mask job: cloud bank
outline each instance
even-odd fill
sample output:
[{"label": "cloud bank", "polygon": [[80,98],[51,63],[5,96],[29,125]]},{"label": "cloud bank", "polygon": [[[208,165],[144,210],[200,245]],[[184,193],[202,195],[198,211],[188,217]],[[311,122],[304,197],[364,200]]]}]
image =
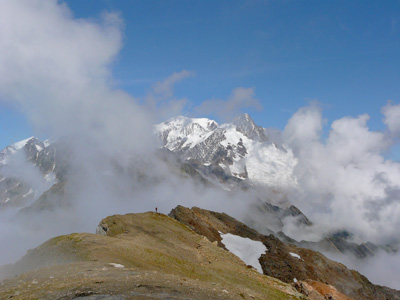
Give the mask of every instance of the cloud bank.
[{"label": "cloud bank", "polygon": [[397,120],[395,116],[400,108],[400,105],[389,104],[382,109],[389,130],[385,132],[371,131],[367,125],[369,116],[364,114],[357,117],[345,117],[335,121],[331,125],[329,133],[326,139],[322,138],[323,121],[321,109],[314,104],[310,106],[302,108],[291,117],[283,133],[284,139],[289,147],[293,149],[295,155],[298,159],[298,163],[295,168],[295,173],[299,181],[299,193],[293,197],[292,201],[304,210],[308,216],[319,224],[324,224],[326,228],[346,229],[351,231],[363,241],[371,241],[379,243],[389,243],[398,242],[397,231],[400,225],[400,195],[399,191],[400,173],[400,163],[385,158],[384,154],[394,142],[397,131]]},{"label": "cloud bank", "polygon": [[[172,175],[167,166],[158,163],[153,157],[157,147],[152,134],[154,121],[166,114],[174,114],[185,105],[187,99],[173,99],[173,85],[193,74],[185,69],[156,84],[145,105],[140,105],[129,95],[112,87],[112,64],[122,46],[121,20],[116,13],[104,13],[99,20],[76,19],[66,5],[55,0],[2,0],[0,4],[0,100],[10,102],[26,114],[38,132],[66,141],[71,149],[71,167],[77,181],[71,181],[67,187],[74,205],[62,211],[41,214],[27,226],[7,222],[13,212],[2,212],[0,217],[0,264],[18,259],[27,248],[35,246],[52,236],[75,231],[93,231],[100,219],[110,214],[143,211],[159,207],[160,211],[167,212],[176,204],[195,205],[239,216],[249,204],[242,200],[250,198],[241,194],[234,195],[210,189],[204,189]],[[349,229],[362,241],[368,240],[379,243],[398,242],[398,229],[400,225],[400,164],[384,158],[385,151],[396,142],[400,133],[400,106],[389,102],[382,110],[387,132],[372,131],[367,127],[369,116],[347,117],[332,122],[328,138],[322,136],[324,125],[321,109],[315,104],[301,109],[290,119],[283,133],[283,140],[293,151],[298,160],[295,170],[299,185],[295,193],[290,192],[290,200],[304,211],[315,223],[328,229]],[[230,119],[245,108],[261,108],[260,102],[254,97],[254,89],[241,87],[233,90],[232,95],[225,100],[217,99],[207,101],[193,110],[199,114],[213,114],[225,120]]]},{"label": "cloud bank", "polygon": [[[111,70],[110,66],[122,46],[121,21],[116,13],[104,13],[98,21],[80,19],[76,19],[66,5],[57,1],[24,0],[20,1],[6,1],[0,2],[0,99],[16,104],[29,118],[36,129],[50,136],[76,136],[83,132],[91,132],[84,142],[95,147],[119,142],[128,150],[134,150],[147,143],[147,135],[151,130],[151,120],[139,106],[135,104],[132,98],[122,91],[110,89]],[[126,135],[140,137],[142,141],[139,145],[131,145],[129,137],[123,140],[114,138],[112,133],[117,130]],[[141,129],[134,125],[138,123],[142,124]]]},{"label": "cloud bank", "polygon": [[[104,13],[98,20],[77,19],[63,2],[52,0],[6,0],[0,2],[0,101],[6,101],[19,108],[29,119],[37,132],[55,139],[68,154],[68,180],[59,201],[62,207],[57,210],[39,212],[20,222],[14,220],[15,211],[0,211],[0,264],[15,261],[31,248],[56,235],[82,231],[94,232],[99,221],[106,216],[118,213],[139,212],[153,210],[157,206],[159,211],[167,213],[178,204],[190,206],[196,205],[215,210],[230,206],[230,212],[239,211],[246,205],[239,196],[229,196],[223,191],[201,188],[189,180],[185,180],[171,172],[171,168],[162,163],[157,157],[158,145],[153,134],[153,126],[161,115],[169,111],[175,111],[177,102],[173,95],[173,85],[193,74],[185,70],[171,75],[166,79],[155,84],[151,95],[156,105],[152,107],[146,103],[140,104],[132,97],[123,91],[113,88],[111,67],[122,46],[122,21],[116,13]],[[238,204],[231,206],[220,204],[227,201]]]}]

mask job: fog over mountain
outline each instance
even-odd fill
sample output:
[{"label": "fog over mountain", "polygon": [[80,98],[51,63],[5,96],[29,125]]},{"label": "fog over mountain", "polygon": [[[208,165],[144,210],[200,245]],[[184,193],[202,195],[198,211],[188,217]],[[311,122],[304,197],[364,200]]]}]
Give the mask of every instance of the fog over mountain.
[{"label": "fog over mountain", "polygon": [[[299,226],[290,218],[282,221],[282,232],[297,240],[317,241],[327,234],[343,231],[351,232],[353,242],[398,246],[400,222],[400,163],[386,158],[385,154],[398,142],[400,131],[400,104],[389,103],[381,109],[385,131],[371,131],[368,127],[368,115],[347,116],[325,125],[321,108],[315,103],[300,109],[290,118],[283,132],[259,127],[252,121],[238,119],[221,124],[211,120],[194,121],[183,117],[167,120],[165,116],[178,116],[189,99],[175,99],[172,86],[194,73],[183,70],[156,84],[146,99],[137,99],[113,86],[112,65],[122,47],[123,23],[118,14],[105,13],[100,20],[76,19],[66,5],[57,1],[25,0],[0,1],[0,98],[25,114],[38,134],[52,138],[61,165],[67,160],[66,174],[32,165],[26,166],[25,155],[15,155],[9,165],[0,169],[3,177],[21,177],[27,185],[35,186],[36,190],[22,207],[28,207],[56,182],[65,184],[56,186],[61,192],[60,206],[27,216],[19,211],[20,207],[8,207],[0,210],[0,264],[14,262],[28,250],[55,235],[80,231],[93,232],[99,220],[109,215],[158,209],[166,213],[179,204],[227,212],[241,220],[248,218],[261,195],[271,203],[288,207],[291,203],[301,210],[314,226]],[[374,282],[400,289],[400,255],[381,252],[361,264],[345,257],[338,257],[359,269]],[[174,173],[159,151],[163,147],[174,153],[177,149],[182,163],[194,158],[200,164],[196,170],[207,179],[208,164],[220,167],[223,175],[227,174],[227,184],[206,185]],[[217,100],[216,114],[229,116],[248,107],[260,107],[253,90],[238,86],[226,100]],[[192,135],[184,133],[180,140],[158,139],[157,129],[168,123],[175,129],[185,123],[196,124]],[[203,161],[203,157],[193,157],[199,150],[221,149],[226,154]],[[208,113],[212,104],[208,101],[193,111]],[[47,181],[45,176],[54,172],[53,181]],[[323,136],[324,125],[330,128],[327,136]],[[15,192],[25,195],[30,191],[22,189]],[[210,135],[214,144],[206,148]],[[43,144],[40,152],[52,146]],[[264,221],[254,217],[255,223]]]}]

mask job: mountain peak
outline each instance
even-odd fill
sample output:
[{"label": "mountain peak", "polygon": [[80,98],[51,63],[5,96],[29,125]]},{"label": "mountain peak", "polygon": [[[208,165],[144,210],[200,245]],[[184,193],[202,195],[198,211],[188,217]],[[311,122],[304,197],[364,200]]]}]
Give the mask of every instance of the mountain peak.
[{"label": "mountain peak", "polygon": [[264,128],[261,127],[256,125],[250,115],[246,113],[243,114],[235,118],[232,122],[232,124],[236,126],[236,131],[240,132],[250,139],[263,142],[268,141],[268,138],[265,132]]},{"label": "mountain peak", "polygon": [[15,150],[19,150],[24,147],[27,143],[33,139],[37,139],[33,136],[32,137],[22,140],[11,145],[11,147],[15,149]]},{"label": "mountain peak", "polygon": [[245,114],[240,115],[233,120],[232,123],[233,124],[237,126],[239,126],[247,124],[251,124],[253,126],[257,126],[254,122],[253,120],[248,113],[243,113]]}]

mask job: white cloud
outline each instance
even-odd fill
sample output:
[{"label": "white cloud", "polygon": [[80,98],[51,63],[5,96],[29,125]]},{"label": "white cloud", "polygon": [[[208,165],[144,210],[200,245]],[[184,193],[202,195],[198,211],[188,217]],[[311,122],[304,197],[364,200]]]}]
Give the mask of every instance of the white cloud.
[{"label": "white cloud", "polygon": [[165,79],[156,83],[153,87],[151,92],[146,96],[145,102],[149,110],[156,116],[158,121],[163,121],[174,116],[181,115],[184,108],[187,105],[188,101],[186,98],[178,98],[174,97],[174,86],[179,82],[191,76],[194,76],[194,72],[192,72],[185,70],[181,70],[183,71],[173,73]]},{"label": "white cloud", "polygon": [[305,143],[310,143],[314,144],[319,142],[323,126],[321,111],[320,107],[315,103],[311,105],[311,106],[299,109],[291,118],[288,122],[283,133],[285,141],[294,149],[298,149],[297,145],[302,145]]},{"label": "white cloud", "polygon": [[121,21],[117,14],[104,13],[100,20],[75,19],[65,4],[55,0],[5,0],[0,2],[0,98],[21,107],[34,126],[48,136],[64,143],[57,151],[71,151],[68,161],[68,181],[63,194],[71,203],[51,212],[45,211],[29,216],[28,224],[10,224],[8,212],[0,211],[0,239],[1,251],[0,264],[18,259],[25,251],[54,236],[71,232],[92,231],[103,217],[117,213],[140,212],[152,210],[157,206],[161,212],[167,213],[178,204],[192,206],[201,203],[203,207],[216,210],[229,206],[230,211],[242,211],[247,204],[242,201],[242,197],[232,197],[224,192],[197,186],[190,181],[177,176],[154,155],[158,145],[154,142],[153,127],[159,112],[176,111],[185,103],[185,99],[174,99],[172,86],[193,73],[186,71],[176,73],[156,85],[153,95],[162,104],[155,111],[140,105],[129,95],[112,87],[111,64],[121,48]]},{"label": "white cloud", "polygon": [[313,220],[318,224],[324,224],[326,228],[337,229],[348,229],[363,239],[375,242],[387,242],[396,236],[396,229],[400,224],[398,216],[400,216],[400,194],[392,191],[398,190],[400,179],[400,164],[383,158],[383,153],[392,142],[388,136],[381,132],[371,131],[367,126],[368,116],[346,117],[333,122],[327,140],[322,140],[322,117],[320,109],[313,104],[309,107],[303,108],[293,115],[285,129],[284,136],[286,143],[293,149],[298,161],[295,171],[299,181],[300,193],[294,196],[292,200]]},{"label": "white cloud", "polygon": [[173,96],[173,88],[175,84],[189,77],[194,75],[194,72],[192,72],[185,70],[183,70],[179,72],[175,72],[171,75],[165,79],[156,83],[153,87],[154,93],[160,95],[164,98],[168,98]]},{"label": "white cloud", "polygon": [[400,104],[393,104],[392,102],[388,102],[387,105],[382,108],[382,112],[384,116],[384,122],[387,126],[391,134],[398,136],[400,133]]},{"label": "white cloud", "polygon": [[[92,146],[107,150],[107,144],[118,143],[131,150],[137,149],[146,144],[146,133],[151,132],[151,121],[144,111],[125,92],[114,90],[109,87],[110,65],[122,46],[121,21],[116,13],[104,13],[99,21],[74,18],[67,6],[54,0],[46,1],[35,0],[9,1],[0,1],[0,94],[2,99],[15,103],[25,112],[37,129],[42,130],[50,136],[86,136],[79,142],[84,142],[86,147]],[[121,137],[136,136],[142,139],[142,143],[133,145],[128,138]],[[119,130],[119,135],[109,134]],[[135,124],[142,124],[139,129]]]},{"label": "white cloud", "polygon": [[69,171],[77,175],[76,181],[71,181],[67,189],[71,199],[81,206],[82,210],[61,211],[48,214],[40,214],[30,222],[36,231],[24,230],[24,226],[9,226],[7,218],[2,218],[0,227],[16,229],[12,232],[0,235],[0,244],[4,245],[2,263],[6,262],[47,238],[71,230],[82,231],[94,226],[92,216],[99,221],[107,209],[113,210],[113,201],[119,197],[127,199],[122,195],[134,185],[127,178],[106,176],[107,172],[115,173],[116,165],[127,167],[134,159],[138,160],[147,153],[151,153],[155,148],[152,137],[153,116],[138,105],[132,97],[122,91],[115,90],[110,86],[111,72],[110,66],[122,46],[121,21],[117,13],[103,13],[99,20],[76,19],[63,2],[55,0],[5,0],[0,2],[0,100],[12,103],[20,108],[27,115],[34,127],[45,135],[60,140],[66,140],[71,152],[71,165]]},{"label": "white cloud", "polygon": [[224,120],[230,120],[234,117],[238,115],[243,109],[254,108],[260,111],[262,107],[258,99],[254,98],[254,88],[250,88],[238,87],[233,90],[230,96],[227,100],[217,99],[212,99],[204,101],[202,104],[194,108],[194,112],[200,115],[214,115]]}]

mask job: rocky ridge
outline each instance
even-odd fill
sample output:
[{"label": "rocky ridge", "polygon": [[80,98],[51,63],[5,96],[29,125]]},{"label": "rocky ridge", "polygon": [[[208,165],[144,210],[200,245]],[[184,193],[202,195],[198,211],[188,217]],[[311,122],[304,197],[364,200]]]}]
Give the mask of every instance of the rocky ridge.
[{"label": "rocky ridge", "polygon": [[[0,269],[8,278],[0,282],[0,299],[160,299],[300,299],[319,300],[334,299],[338,300],[357,299],[400,299],[400,291],[374,285],[358,272],[348,269],[343,265],[330,260],[317,252],[284,243],[272,235],[263,235],[226,214],[206,210],[195,207],[191,209],[179,206],[171,211],[170,216],[151,212],[139,214],[115,215],[102,220],[97,229],[97,234],[77,233],[53,238],[29,252],[18,263]],[[222,238],[228,234],[261,243],[267,248],[258,258],[264,276],[236,256],[230,245]]]},{"label": "rocky ridge", "polygon": [[116,215],[102,219],[99,225],[99,234],[78,233],[56,237],[30,251],[16,264],[8,267],[7,273],[17,275],[0,282],[0,299],[168,299],[302,299],[302,295],[291,285],[271,277],[263,275],[245,265],[241,260],[175,220],[165,215],[151,212],[140,214]]},{"label": "rocky ridge", "polygon": [[[270,154],[279,153],[278,157],[286,157],[290,163],[294,163],[289,150],[279,143],[279,136],[271,131],[256,125],[247,114],[239,117],[231,123],[219,125],[214,121],[206,119],[191,119],[180,117],[158,125],[157,130],[161,129],[164,146],[159,150],[157,159],[166,164],[171,172],[185,179],[200,183],[205,186],[215,188],[224,188],[228,193],[234,193],[238,190],[250,190],[261,184],[273,190],[273,180],[283,180],[288,173],[283,177],[269,178],[269,174],[261,171],[274,163],[275,156]],[[0,209],[12,206],[21,208],[15,219],[23,220],[28,226],[30,217],[43,211],[53,211],[70,207],[72,198],[68,193],[68,146],[57,143],[42,142],[35,138],[31,138],[10,146],[0,152],[0,191]],[[284,244],[319,251],[338,253],[350,252],[360,259],[374,255],[378,250],[395,251],[391,248],[378,246],[371,243],[356,244],[351,241],[351,234],[345,231],[335,232],[318,242],[297,241],[281,232],[284,218],[293,218],[297,226],[312,227],[312,222],[297,208],[287,203],[283,206],[278,206],[269,202],[268,196],[263,198],[245,200],[255,204],[253,214],[244,222],[249,226],[258,230],[264,237],[272,234],[280,239],[273,240],[273,245],[278,245],[279,240],[284,242],[278,249]],[[34,168],[40,179],[45,181],[51,175],[54,180],[41,190],[35,188],[16,173],[5,172],[12,164],[14,159],[23,163],[24,167]],[[313,288],[313,280],[319,284],[323,279],[311,277],[311,266],[307,269],[295,269],[299,276],[290,279],[285,272],[279,274],[274,272],[285,270],[285,265],[279,266],[272,272],[273,276],[289,282],[295,278]],[[252,164],[260,167],[261,180],[252,180],[251,174],[256,174],[255,169],[250,170]],[[219,232],[214,230],[215,240],[221,246]],[[254,157],[262,159],[265,164],[255,163]],[[243,176],[235,171],[238,166],[242,168]],[[267,176],[271,181],[262,181],[263,176]],[[373,289],[367,294],[381,293]],[[263,230],[256,226],[260,220]],[[258,221],[254,222],[255,214],[258,214]],[[141,177],[147,171],[144,167]],[[279,163],[279,158],[277,168],[283,167]],[[332,287],[334,282],[324,281],[329,282]]]},{"label": "rocky ridge", "polygon": [[43,142],[34,137],[27,139],[6,147],[0,153],[0,208],[9,206],[16,207],[23,207],[35,200],[45,191],[53,185],[57,181],[55,169],[55,154],[56,150],[54,146],[48,141]]},{"label": "rocky ridge", "polygon": [[204,176],[214,182],[217,177],[226,189],[234,189],[242,186],[233,184],[231,178],[235,178],[249,185],[264,185],[278,187],[289,187],[296,186],[297,182],[293,172],[296,161],[291,151],[286,149],[280,142],[279,134],[273,130],[257,126],[247,113],[234,119],[232,123],[220,124],[210,119],[192,119],[184,117],[176,117],[155,126],[155,131],[159,138],[163,147],[177,154],[181,159],[190,164]]},{"label": "rocky ridge", "polygon": [[[70,198],[66,191],[65,187],[68,180],[68,146],[58,143],[43,142],[33,137],[7,147],[0,152],[1,161],[0,168],[0,208],[15,207],[21,208],[18,216],[22,214],[33,214],[45,210],[51,211],[70,206]],[[171,120],[158,126],[168,130],[162,130],[165,145],[159,152],[160,163],[164,163],[168,165],[171,172],[186,179],[192,180],[208,186],[221,187],[234,186],[245,190],[253,188],[250,178],[242,179],[234,176],[221,166],[221,160],[227,162],[226,157],[215,156],[215,161],[220,163],[202,163],[202,159],[194,160],[190,158],[185,159],[186,147],[203,147],[210,137],[222,132],[222,142],[226,143],[230,136],[234,135],[230,130],[234,127],[235,134],[240,134],[242,139],[236,148],[232,148],[231,157],[237,159],[241,154],[243,162],[247,162],[250,147],[244,148],[243,139],[249,139],[251,145],[256,144],[261,147],[273,147],[283,155],[288,153],[284,147],[278,143],[279,137],[266,129],[256,125],[246,113],[234,120],[231,124],[219,125],[214,121],[206,119],[190,119],[182,117]],[[349,235],[334,233],[318,242],[299,241],[287,236],[281,231],[283,227],[283,220],[290,218],[299,226],[311,226],[312,222],[297,208],[289,204],[278,206],[270,203],[268,197],[264,199],[249,200],[254,204],[250,218],[246,219],[247,224],[266,234],[274,234],[284,242],[318,251],[337,253],[344,253],[349,252],[359,259],[372,256],[381,249],[385,251],[395,251],[395,249],[375,245],[371,243],[356,244],[348,240]],[[23,167],[33,169],[40,185],[29,184],[17,173],[4,172],[10,167],[7,161],[12,163],[13,157],[23,162]],[[224,148],[223,154],[227,154],[226,149],[221,142],[218,147]],[[216,145],[212,143],[208,146],[212,148]],[[254,221],[256,215],[259,221]],[[207,146],[203,151],[208,152]]]},{"label": "rocky ridge", "polygon": [[[391,299],[400,299],[400,291],[396,291],[392,289],[372,284],[368,279],[354,270],[350,270],[342,264],[330,260],[318,252],[308,249],[298,247],[294,245],[284,243],[273,235],[263,235],[226,214],[214,212],[194,207],[191,209],[179,206],[171,211],[170,216],[176,219],[198,233],[205,236],[212,242],[216,242],[219,247],[226,249],[225,245],[222,242],[221,233],[225,234],[229,233],[235,235],[245,238],[262,242],[268,250],[258,258],[264,274],[270,276],[277,278],[288,283],[294,283],[299,290],[309,294],[316,293],[315,289],[325,290],[330,291],[325,294],[320,295],[323,299],[338,299],[333,297],[327,298],[329,294],[336,290],[339,294],[343,294],[344,299],[352,298],[355,299],[380,299],[384,300]],[[312,288],[307,293],[303,290]]]}]

